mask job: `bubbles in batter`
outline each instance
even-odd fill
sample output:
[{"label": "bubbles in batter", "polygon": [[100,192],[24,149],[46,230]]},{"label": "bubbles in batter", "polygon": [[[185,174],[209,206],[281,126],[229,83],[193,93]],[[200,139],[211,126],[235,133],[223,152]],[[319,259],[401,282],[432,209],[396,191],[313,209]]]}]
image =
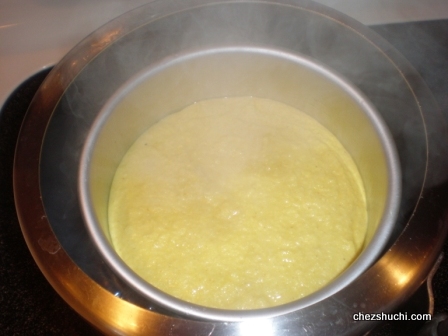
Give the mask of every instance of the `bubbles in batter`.
[{"label": "bubbles in batter", "polygon": [[178,298],[204,306],[228,309],[256,309],[283,304],[306,296],[326,285],[346,268],[360,252],[364,241],[367,219],[365,197],[361,179],[355,163],[339,141],[325,128],[311,117],[287,105],[267,99],[244,97],[201,101],[167,117],[151,127],[137,140],[124,157],[116,173],[111,190],[109,208],[109,226],[114,247],[123,260],[140,276],[156,287]]}]

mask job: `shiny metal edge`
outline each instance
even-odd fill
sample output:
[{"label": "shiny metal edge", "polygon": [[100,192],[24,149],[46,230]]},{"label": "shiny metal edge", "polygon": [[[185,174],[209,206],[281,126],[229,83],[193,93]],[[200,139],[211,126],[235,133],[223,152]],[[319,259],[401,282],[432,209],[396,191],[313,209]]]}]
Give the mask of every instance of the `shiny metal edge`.
[{"label": "shiny metal edge", "polygon": [[[28,246],[40,269],[54,288],[72,308],[105,333],[112,334],[141,335],[179,334],[186,335],[247,335],[249,330],[260,330],[260,326],[273,330],[271,334],[286,335],[319,335],[319,328],[308,321],[313,318],[324,318],[332,327],[331,334],[351,335],[364,333],[374,326],[375,322],[354,322],[352,316],[353,312],[362,311],[375,312],[390,311],[409,297],[426,278],[441,249],[448,230],[448,214],[439,210],[427,218],[420,218],[416,207],[411,219],[393,246],[365,273],[346,289],[336,294],[331,298],[306,309],[277,318],[237,323],[217,322],[204,322],[161,315],[138,307],[116,297],[102,288],[77,267],[60,246],[46,217],[39,189],[39,160],[41,144],[45,134],[46,125],[59,99],[70,83],[88,62],[115,41],[140,25],[148,13],[155,19],[190,6],[209,5],[213,3],[200,0],[178,0],[165,5],[162,1],[149,4],[115,19],[92,34],[75,47],[50,73],[35,96],[22,125],[16,149],[13,177],[15,201],[21,228]],[[402,67],[415,71],[386,41],[349,17],[312,2],[287,0],[272,2],[281,5],[288,5],[325,16],[351,29],[376,48],[403,74]],[[423,189],[418,207],[432,208],[431,200],[435,191]],[[411,82],[403,75],[418,103],[422,103],[414,92],[414,86],[420,85],[421,78],[414,78]],[[386,300],[378,300],[377,293],[366,291],[373,284],[386,290],[381,294]],[[430,93],[426,88],[423,93],[426,99],[432,100]],[[336,307],[342,309],[336,315],[329,309]],[[434,107],[434,102],[430,102],[428,107]],[[406,251],[423,252],[410,254]],[[344,321],[344,330],[339,328]],[[331,308],[323,307],[324,302]],[[219,2],[239,2],[223,0]],[[421,109],[423,121],[425,115]],[[428,225],[421,225],[423,220]]]}]

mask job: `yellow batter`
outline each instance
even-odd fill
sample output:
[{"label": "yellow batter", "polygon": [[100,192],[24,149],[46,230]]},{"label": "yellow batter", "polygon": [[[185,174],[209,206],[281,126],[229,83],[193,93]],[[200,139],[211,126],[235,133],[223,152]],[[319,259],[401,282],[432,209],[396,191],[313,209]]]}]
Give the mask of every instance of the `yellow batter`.
[{"label": "yellow batter", "polygon": [[167,117],[146,131],[135,143],[124,157],[116,173],[111,190],[109,209],[110,234],[117,252],[136,273],[158,288],[176,297],[205,306],[229,309],[252,309],[278,305],[306,296],[327,284],[349,265],[361,249],[365,235],[367,218],[365,197],[360,176],[350,155],[330,132],[311,117],[289,106],[271,100],[245,97],[217,99],[199,102]]}]

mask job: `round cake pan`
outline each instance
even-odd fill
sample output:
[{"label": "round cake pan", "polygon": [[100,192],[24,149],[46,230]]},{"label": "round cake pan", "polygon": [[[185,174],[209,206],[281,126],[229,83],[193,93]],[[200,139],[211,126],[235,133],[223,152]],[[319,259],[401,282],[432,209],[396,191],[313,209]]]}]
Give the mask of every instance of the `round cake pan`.
[{"label": "round cake pan", "polygon": [[[177,313],[207,319],[228,321],[259,317],[272,317],[300,309],[322,300],[345,287],[370,266],[385,246],[393,229],[399,206],[401,177],[398,158],[392,138],[384,122],[368,99],[349,82],[326,67],[299,54],[294,54],[276,49],[269,49],[247,45],[203,50],[173,56],[143,71],[123,85],[108,101],[91,128],[82,153],[79,184],[81,206],[88,229],[96,245],[106,261],[127,283],[148,298]],[[253,96],[271,99],[285,103],[309,114],[333,133],[350,153],[358,168],[365,188],[368,216],[366,236],[362,251],[353,263],[340,275],[326,286],[311,295],[291,303],[258,310],[229,310],[209,308],[182,301],[164,293],[142,279],[127,266],[114,250],[109,234],[108,215],[109,192],[114,174],[121,159],[129,148],[144,131],[166,116],[198,101],[219,97],[236,97]]]}]

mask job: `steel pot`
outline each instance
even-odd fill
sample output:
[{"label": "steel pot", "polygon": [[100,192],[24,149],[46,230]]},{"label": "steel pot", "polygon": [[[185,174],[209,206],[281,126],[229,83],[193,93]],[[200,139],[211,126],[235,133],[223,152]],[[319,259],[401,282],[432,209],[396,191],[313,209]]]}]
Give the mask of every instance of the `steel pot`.
[{"label": "steel pot", "polygon": [[[22,127],[17,148],[14,170],[14,184],[17,212],[29,247],[41,269],[61,295],[81,314],[104,331],[111,332],[156,334],[162,331],[220,335],[243,334],[260,326],[277,334],[360,334],[370,329],[375,322],[358,322],[353,320],[353,314],[359,311],[370,312],[390,311],[406,300],[424,280],[440,250],[447,232],[446,212],[437,200],[446,186],[447,176],[446,152],[447,130],[428,89],[413,68],[386,42],[366,27],[339,13],[309,1],[284,0],[271,2],[233,1],[172,0],[151,3],[122,16],[101,28],[78,45],[54,68],[37,93]],[[402,199],[391,237],[386,248],[372,266],[346,287],[326,298],[309,306],[254,323],[250,321],[229,323],[216,321],[203,322],[187,317],[180,319],[173,312],[158,308],[128,286],[107,266],[84,228],[76,192],[80,153],[93,122],[110,97],[127,81],[144,69],[186,50],[195,51],[222,47],[227,41],[234,46],[247,46],[245,38],[250,38],[250,45],[295,55],[301,54],[344,78],[368,99],[384,120],[397,147],[402,175]],[[231,41],[232,35],[243,40]]]}]

